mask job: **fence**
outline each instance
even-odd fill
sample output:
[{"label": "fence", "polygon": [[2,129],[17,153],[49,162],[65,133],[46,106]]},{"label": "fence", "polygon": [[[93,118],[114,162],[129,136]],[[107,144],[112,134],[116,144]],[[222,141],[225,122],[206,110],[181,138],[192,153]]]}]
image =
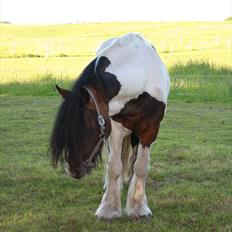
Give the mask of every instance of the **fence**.
[{"label": "fence", "polygon": [[[5,58],[36,57],[46,57],[44,58],[53,57],[78,56],[93,56],[95,53],[97,48],[106,38],[88,38],[88,43],[86,43],[86,38],[80,38],[75,41],[60,41],[52,39],[45,41],[30,42],[21,40],[22,41],[12,41],[5,43],[1,43],[1,57]],[[154,36],[147,36],[148,40],[153,44],[160,53],[168,53],[172,54],[176,52],[197,51],[203,50],[214,49],[218,48],[225,49],[229,52],[232,52],[232,36],[224,37],[217,36],[213,37],[204,36],[190,37],[181,35],[178,37],[167,37],[157,38]]]}]

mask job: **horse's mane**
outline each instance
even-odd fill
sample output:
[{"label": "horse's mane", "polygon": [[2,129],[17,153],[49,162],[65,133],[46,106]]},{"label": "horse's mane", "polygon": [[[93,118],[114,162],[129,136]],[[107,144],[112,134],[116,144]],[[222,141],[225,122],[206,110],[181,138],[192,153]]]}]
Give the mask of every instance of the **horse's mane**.
[{"label": "horse's mane", "polygon": [[58,111],[51,136],[49,152],[50,151],[52,162],[56,166],[58,162],[64,158],[67,161],[75,162],[79,159],[76,156],[78,149],[83,144],[84,140],[83,136],[84,124],[82,111],[83,107],[83,103],[80,96],[80,88],[86,85],[92,80],[96,80],[94,70],[95,63],[96,59],[94,59],[83,71],[80,75],[78,79],[75,83],[70,93],[66,99],[64,99]]}]

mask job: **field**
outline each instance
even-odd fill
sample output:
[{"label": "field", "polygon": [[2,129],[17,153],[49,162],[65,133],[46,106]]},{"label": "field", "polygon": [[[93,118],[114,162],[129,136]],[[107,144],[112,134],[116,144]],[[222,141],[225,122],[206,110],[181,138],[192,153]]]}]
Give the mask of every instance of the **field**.
[{"label": "field", "polygon": [[[36,26],[0,25],[0,165],[0,231],[96,231],[100,232],[117,231],[149,231],[232,231],[232,71],[232,43],[230,22],[214,22],[210,23],[200,22],[168,23],[120,23]],[[98,45],[106,38],[118,36],[129,31],[140,32],[153,43],[167,66],[171,77],[171,90],[167,114],[162,123],[156,145],[152,149],[150,173],[147,182],[147,194],[149,203],[154,215],[150,221],[132,221],[125,216],[111,223],[96,221],[94,213],[100,202],[103,191],[102,184],[103,163],[87,177],[78,181],[67,177],[61,170],[54,170],[51,166],[47,154],[49,135],[56,112],[61,100],[54,89],[55,82],[65,87],[70,87],[75,79],[87,63],[91,60]],[[125,206],[127,188],[123,188],[122,205]]]}]

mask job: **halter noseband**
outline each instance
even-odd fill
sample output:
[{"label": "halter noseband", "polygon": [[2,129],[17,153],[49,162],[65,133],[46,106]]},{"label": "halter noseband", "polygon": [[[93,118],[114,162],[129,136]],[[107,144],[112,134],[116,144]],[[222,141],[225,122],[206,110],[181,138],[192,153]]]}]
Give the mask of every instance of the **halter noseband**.
[{"label": "halter noseband", "polygon": [[102,143],[105,143],[105,121],[104,117],[100,112],[99,106],[97,102],[95,97],[89,88],[85,87],[83,88],[88,92],[94,103],[96,109],[97,115],[97,120],[100,127],[100,134],[99,139],[97,143],[91,153],[89,158],[84,162],[83,161],[83,165],[87,167],[91,167],[92,166],[91,163],[93,162],[91,162],[94,156],[98,150]]}]

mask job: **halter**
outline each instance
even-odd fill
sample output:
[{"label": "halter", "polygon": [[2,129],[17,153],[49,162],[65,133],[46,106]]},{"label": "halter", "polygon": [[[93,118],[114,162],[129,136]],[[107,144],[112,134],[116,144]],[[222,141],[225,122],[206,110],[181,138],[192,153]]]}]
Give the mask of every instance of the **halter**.
[{"label": "halter", "polygon": [[105,121],[104,117],[100,112],[99,106],[94,95],[89,88],[85,87],[84,88],[89,94],[93,101],[94,102],[97,113],[97,120],[100,128],[100,132],[99,139],[97,143],[91,153],[89,158],[82,164],[87,167],[92,167],[92,162],[91,162],[94,156],[98,150],[102,143],[105,143]]}]

